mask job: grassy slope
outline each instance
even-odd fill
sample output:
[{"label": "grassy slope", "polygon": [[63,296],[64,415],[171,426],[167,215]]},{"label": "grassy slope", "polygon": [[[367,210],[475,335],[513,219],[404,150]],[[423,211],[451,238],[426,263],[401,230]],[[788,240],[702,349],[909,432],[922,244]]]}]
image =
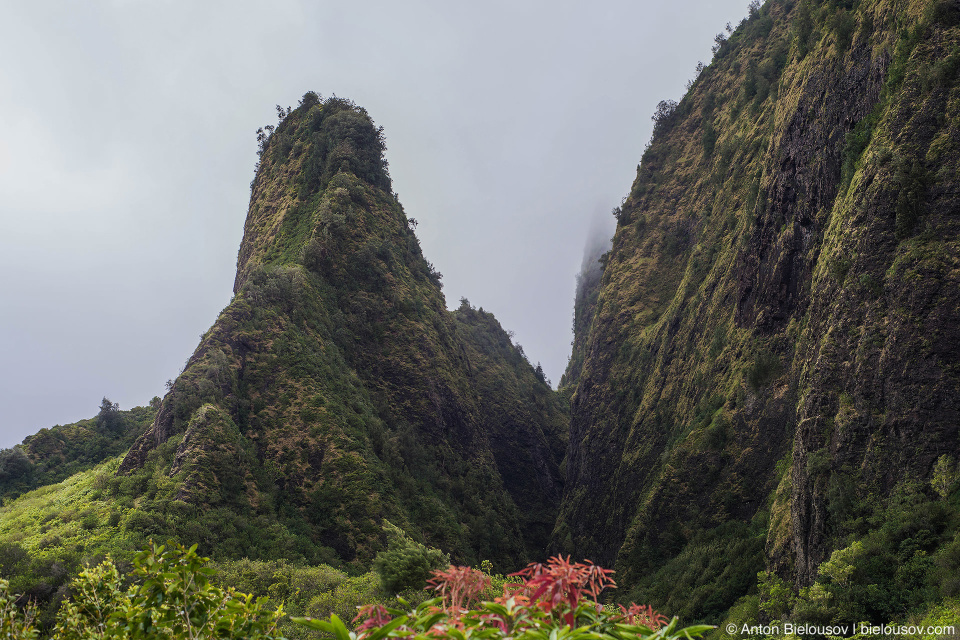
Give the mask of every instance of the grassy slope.
[{"label": "grassy slope", "polygon": [[23,443],[11,449],[0,451],[0,496],[5,500],[10,500],[29,490],[61,481],[76,473],[87,470],[126,451],[136,439],[149,427],[155,416],[154,407],[135,407],[127,411],[111,410],[91,419],[42,429],[37,433],[24,439]]},{"label": "grassy slope", "polygon": [[[49,626],[68,588],[69,581],[83,565],[94,564],[109,554],[122,570],[128,568],[135,553],[147,546],[149,539],[137,527],[139,499],[117,499],[118,479],[115,475],[121,458],[114,458],[95,467],[75,474],[65,480],[26,493],[0,509],[0,577],[10,580],[12,593],[24,593],[41,604],[41,623]],[[289,614],[322,617],[335,612],[347,621],[354,616],[358,605],[389,599],[374,572],[352,577],[328,565],[310,566],[285,560],[259,561],[243,559],[215,562],[216,581],[241,591],[269,598],[273,607],[281,603]],[[286,623],[285,630],[287,637],[305,637],[304,631]]]}]

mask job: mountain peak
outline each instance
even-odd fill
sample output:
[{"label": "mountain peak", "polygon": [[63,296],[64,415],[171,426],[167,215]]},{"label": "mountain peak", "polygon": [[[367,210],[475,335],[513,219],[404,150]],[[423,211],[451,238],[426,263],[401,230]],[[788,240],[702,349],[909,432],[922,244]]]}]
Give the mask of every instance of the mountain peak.
[{"label": "mountain peak", "polygon": [[309,243],[328,236],[333,228],[345,222],[351,199],[366,200],[391,197],[392,186],[384,154],[385,146],[382,128],[376,126],[366,111],[349,100],[333,96],[323,101],[315,92],[307,92],[296,109],[285,110],[278,106],[279,124],[258,130],[260,145],[256,176],[251,185],[251,199],[240,249],[234,289],[235,294],[254,266],[282,262],[301,262]]},{"label": "mountain peak", "polygon": [[[346,100],[306,94],[296,110],[281,110],[280,125],[261,134],[262,147],[239,256],[234,298],[204,337],[161,405],[153,426],[132,448],[120,468],[122,474],[171,477],[167,495],[201,520],[213,510],[241,516],[245,527],[271,522],[267,535],[251,530],[242,553],[256,557],[293,544],[307,560],[368,563],[382,544],[382,521],[386,518],[465,563],[487,558],[511,567],[545,552],[561,491],[560,465],[565,444],[566,414],[560,399],[541,379],[491,315],[447,310],[439,281],[393,192],[383,155],[383,135],[363,109]],[[181,520],[167,520],[161,530],[177,535]]]}]

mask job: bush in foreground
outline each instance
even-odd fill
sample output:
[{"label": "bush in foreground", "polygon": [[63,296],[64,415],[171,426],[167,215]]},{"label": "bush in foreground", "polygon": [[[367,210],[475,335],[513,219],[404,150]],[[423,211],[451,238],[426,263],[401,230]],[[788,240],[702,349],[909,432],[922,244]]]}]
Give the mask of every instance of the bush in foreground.
[{"label": "bush in foreground", "polygon": [[[71,584],[73,596],[59,611],[52,636],[56,640],[190,638],[269,640],[282,638],[277,629],[283,610],[266,610],[263,600],[214,585],[208,580],[213,571],[205,566],[207,559],[197,555],[195,546],[189,549],[181,547],[169,549],[152,545],[135,558],[132,586],[126,587],[119,571],[110,558],[100,564],[83,570]],[[37,636],[32,608],[18,609],[5,581],[0,581],[0,637],[11,640],[34,640]]]},{"label": "bush in foreground", "polygon": [[[670,622],[649,607],[605,608],[597,602],[602,591],[616,586],[609,571],[588,563],[574,563],[557,556],[545,564],[532,564],[514,576],[521,582],[502,584],[502,593],[492,601],[479,601],[492,590],[491,577],[479,570],[456,566],[434,571],[428,587],[440,596],[413,607],[400,597],[396,609],[373,603],[361,607],[352,632],[335,613],[327,619],[292,618],[301,628],[321,631],[337,640],[381,640],[385,638],[425,639],[454,638],[565,640],[693,640],[712,628],[706,625],[678,628],[676,617]],[[278,626],[284,617],[282,606],[273,611],[265,601],[209,582],[213,571],[193,548],[152,546],[136,556],[132,576],[123,577],[111,559],[83,570],[71,584],[72,596],[60,610],[51,636],[55,640],[131,640],[141,638],[283,640]],[[5,581],[0,580],[0,637],[15,640],[36,640],[38,635],[31,606],[20,610]]]},{"label": "bush in foreground", "polygon": [[430,585],[440,596],[412,608],[401,598],[397,609],[374,604],[363,608],[354,621],[360,623],[352,633],[338,616],[332,614],[329,619],[293,618],[296,623],[333,635],[336,640],[381,640],[385,638],[427,639],[448,638],[518,639],[623,640],[640,638],[652,640],[694,639],[714,627],[703,625],[679,628],[676,617],[668,623],[665,618],[648,607],[635,605],[617,610],[607,609],[596,601],[602,591],[616,586],[609,571],[588,563],[573,563],[560,557],[554,557],[546,564],[531,564],[517,575],[525,580],[519,584],[506,584],[502,595],[491,602],[478,602],[480,594],[489,586],[489,578],[481,572],[467,567],[452,567],[434,572]]}]

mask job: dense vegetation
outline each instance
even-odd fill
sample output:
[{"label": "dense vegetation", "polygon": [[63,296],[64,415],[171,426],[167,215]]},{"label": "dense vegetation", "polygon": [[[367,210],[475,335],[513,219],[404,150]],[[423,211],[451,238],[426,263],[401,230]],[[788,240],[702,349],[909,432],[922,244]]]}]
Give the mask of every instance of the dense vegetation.
[{"label": "dense vegetation", "polygon": [[127,451],[137,437],[145,431],[153,420],[161,399],[155,398],[150,407],[136,407],[128,411],[121,411],[117,405],[104,396],[97,417],[71,424],[42,429],[13,448],[0,450],[0,499],[6,501],[34,488],[56,483]]},{"label": "dense vegetation", "polygon": [[[258,132],[260,150],[232,298],[161,401],[123,413],[105,397],[96,418],[45,430],[0,455],[0,579],[6,579],[1,625],[29,637],[15,606],[35,602],[37,629],[70,637],[90,635],[88,599],[105,588],[118,606],[95,625],[173,629],[178,613],[149,614],[145,601],[160,588],[151,566],[186,566],[205,605],[203,621],[229,634],[305,637],[312,627],[347,640],[345,621],[367,604],[356,633],[367,638],[430,634],[623,636],[639,608],[610,611],[552,588],[548,573],[573,585],[584,566],[558,563],[524,574],[537,588],[501,596],[506,574],[553,551],[584,555],[616,568],[624,587],[607,601],[639,600],[688,621],[742,625],[786,620],[814,624],[960,619],[960,477],[958,469],[960,374],[960,172],[960,6],[953,0],[773,0],[751,3],[747,19],[716,37],[712,63],[700,66],[681,101],[661,101],[632,189],[614,213],[619,225],[609,252],[590,253],[578,282],[571,361],[557,394],[491,314],[465,300],[447,311],[439,273],[423,258],[413,227],[391,187],[382,131],[350,101],[307,93],[296,109],[278,109],[279,123]],[[426,602],[422,586],[435,571],[444,601]],[[197,546],[195,550],[147,551],[152,539]],[[271,612],[280,607],[297,617],[334,618],[299,626]],[[502,601],[473,606],[479,589]],[[483,565],[485,574],[448,567],[451,563]],[[266,599],[260,602],[230,592],[230,586]],[[212,556],[209,576],[196,554]],[[386,608],[398,593],[407,604]]]},{"label": "dense vegetation", "polygon": [[[120,460],[114,459],[87,472],[77,474],[64,482],[29,492],[3,509],[0,520],[0,579],[8,582],[8,592],[22,595],[20,604],[30,601],[36,612],[34,623],[44,634],[50,631],[64,603],[77,588],[71,581],[87,566],[97,566],[107,557],[123,576],[135,567],[138,549],[151,547],[151,536],[142,532],[142,520],[149,515],[138,507],[144,502],[115,495],[113,488],[123,481],[114,475]],[[359,605],[387,601],[398,592],[415,604],[427,596],[420,593],[431,571],[449,565],[449,555],[415,541],[397,527],[385,521],[383,534],[387,541],[366,572],[347,572],[329,565],[308,563],[301,557],[274,552],[272,560],[231,559],[217,547],[220,558],[209,565],[215,572],[210,579],[219,586],[230,587],[266,598],[270,607],[282,606],[291,615],[325,616],[332,613],[351,618]],[[229,528],[233,521],[221,525],[226,535],[237,533]],[[282,621],[283,632],[290,637],[293,631]],[[488,574],[493,574],[493,563],[484,562]],[[224,538],[228,551],[232,539]]]},{"label": "dense vegetation", "polygon": [[[350,632],[336,612],[326,620],[304,617],[285,618],[283,606],[271,607],[267,598],[255,598],[230,587],[223,589],[211,580],[215,573],[196,552],[196,547],[167,549],[153,545],[135,556],[131,580],[126,581],[111,558],[82,570],[72,583],[73,593],[58,613],[52,636],[64,640],[91,638],[241,638],[254,640],[299,636],[305,627],[332,635],[339,640],[374,639],[386,637],[477,637],[555,638],[559,632],[572,638],[612,639],[645,638],[692,640],[710,628],[701,626],[678,629],[676,617],[670,622],[648,607],[636,606],[609,611],[597,602],[603,589],[616,586],[607,569],[554,557],[547,565],[531,564],[511,583],[498,579],[499,594],[495,602],[477,603],[485,595],[490,595],[494,580],[482,571],[462,566],[433,570],[429,588],[442,596],[413,607],[400,597],[393,608],[371,603],[359,608],[357,632]],[[30,640],[40,635],[31,604],[19,611],[6,581],[0,580],[0,634],[15,640]]]},{"label": "dense vegetation", "polygon": [[960,529],[955,479],[958,440],[955,399],[960,396],[958,195],[956,185],[960,115],[960,7],[950,0],[773,0],[754,4],[741,25],[717,36],[712,63],[701,66],[682,100],[660,102],[653,134],[627,198],[616,211],[618,227],[589,320],[577,319],[580,360],[571,359],[571,426],[567,484],[553,543],[616,566],[632,597],[675,612],[718,623],[734,605],[737,619],[890,620],[918,616],[955,596],[955,541]]}]

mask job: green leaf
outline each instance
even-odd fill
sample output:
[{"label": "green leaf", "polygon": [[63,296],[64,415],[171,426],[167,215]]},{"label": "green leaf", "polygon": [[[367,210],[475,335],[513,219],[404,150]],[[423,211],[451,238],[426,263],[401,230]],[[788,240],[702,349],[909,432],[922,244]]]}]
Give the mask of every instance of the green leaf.
[{"label": "green leaf", "polygon": [[423,630],[428,630],[434,626],[437,622],[446,617],[446,613],[440,612],[432,615],[426,618],[418,618],[415,623],[416,627]]},{"label": "green leaf", "polygon": [[328,621],[306,617],[291,617],[290,620],[296,624],[308,627],[309,628],[329,633],[333,633],[333,628]]},{"label": "green leaf", "polygon": [[331,614],[330,619],[331,626],[333,627],[333,632],[337,639],[338,640],[353,640],[350,633],[340,618],[335,614]]},{"label": "green leaf", "polygon": [[710,625],[693,625],[679,630],[678,635],[683,635],[689,639],[701,636],[708,631],[717,627]]},{"label": "green leaf", "polygon": [[370,634],[366,636],[366,640],[379,640],[389,634],[393,630],[407,621],[406,615],[392,620],[388,623]]},{"label": "green leaf", "polygon": [[509,614],[508,609],[503,605],[498,603],[484,602],[483,607],[488,611],[494,613],[501,616],[508,616]]}]

